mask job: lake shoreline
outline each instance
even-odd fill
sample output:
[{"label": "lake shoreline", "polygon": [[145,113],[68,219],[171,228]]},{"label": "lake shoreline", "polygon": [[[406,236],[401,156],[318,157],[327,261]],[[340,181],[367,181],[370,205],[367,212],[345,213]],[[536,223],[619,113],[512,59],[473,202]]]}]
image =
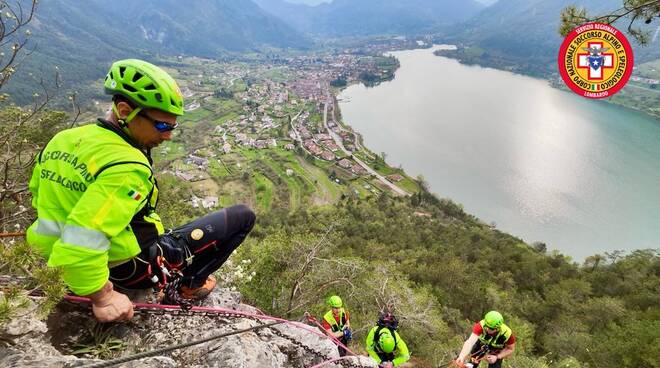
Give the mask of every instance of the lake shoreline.
[{"label": "lake shoreline", "polygon": [[[528,76],[532,78],[546,81],[548,85],[562,91],[573,93],[564,83],[557,72],[550,75],[546,73],[524,73],[524,68],[514,62],[507,69],[507,64],[503,64],[494,62],[488,62],[490,59],[480,59],[486,63],[473,62],[470,58],[465,57],[463,49],[458,48],[455,50],[439,50],[433,53],[439,57],[444,57],[458,61],[462,64],[468,66],[475,66],[483,68],[488,68],[518,75]],[[642,113],[652,118],[657,119],[660,123],[660,112],[656,113],[651,110],[647,110],[628,104],[620,102],[618,97],[614,96],[600,100],[600,102],[622,107]]]},{"label": "lake shoreline", "polygon": [[[411,52],[429,52],[433,58],[437,57],[427,48],[419,49],[392,52],[400,60],[401,66],[397,70],[394,80],[379,85],[371,88],[367,88],[358,84],[352,84],[342,89],[337,95],[339,102],[343,123],[351,127],[354,131],[360,135],[364,144],[375,152],[383,151],[388,153],[390,159],[387,161],[395,161],[389,164],[395,166],[398,164],[402,165],[410,176],[414,177],[418,174],[423,174],[426,178],[429,172],[434,170],[423,169],[419,170],[415,165],[410,165],[410,162],[404,161],[400,155],[394,150],[389,149],[380,144],[383,140],[376,137],[371,137],[372,134],[367,129],[363,129],[364,122],[357,121],[350,111],[349,106],[356,104],[356,99],[351,95],[353,91],[358,90],[362,93],[367,90],[372,91],[378,90],[384,88],[391,88],[392,85],[401,82],[396,80],[401,78],[401,72],[408,73],[407,66],[400,56],[405,55]],[[598,250],[594,251],[588,251],[582,246],[555,246],[558,242],[555,240],[546,238],[540,234],[534,234],[527,231],[519,231],[518,226],[513,226],[507,221],[501,221],[497,218],[492,216],[488,216],[489,210],[484,216],[484,211],[479,211],[478,206],[474,206],[470,203],[465,201],[459,196],[454,195],[451,190],[445,190],[445,184],[439,184],[434,180],[429,180],[433,191],[437,193],[443,193],[442,197],[447,197],[451,198],[458,203],[462,203],[468,213],[476,214],[474,215],[485,223],[496,223],[498,228],[522,238],[529,244],[540,241],[548,244],[550,249],[556,249],[565,254],[569,255],[575,259],[583,259],[588,256],[599,252]],[[540,88],[547,92],[545,89],[557,90],[547,85],[547,81],[539,80],[539,79],[513,73],[508,73],[492,68],[482,68],[476,67],[475,71],[481,73],[505,73],[511,77],[519,81],[521,80],[525,83],[536,83],[535,88]],[[604,109],[608,111],[616,111],[617,114],[624,116],[630,115],[630,111],[640,115],[648,116],[638,112],[637,110],[625,109],[620,109],[620,106],[612,106],[612,104],[587,104],[585,105],[580,102],[578,105],[583,105],[593,109],[592,105],[605,105],[596,109]],[[639,249],[654,248],[658,245],[652,244],[637,244],[641,246],[635,246],[633,242],[626,242],[622,241],[619,246],[609,246],[602,250],[607,251],[624,248],[628,250]],[[563,194],[559,193],[552,193],[553,197],[558,195],[559,199],[553,199],[553,201],[557,201],[570,203],[570,197],[562,198]],[[574,97],[569,95],[557,97],[558,92],[552,93],[553,98],[569,99]],[[532,207],[525,210],[528,214],[539,215],[534,213],[542,210],[536,210]],[[451,60],[452,63],[456,63],[464,68],[469,68],[459,63],[454,59],[446,58],[446,60]],[[565,217],[559,210],[557,214],[550,217],[559,216],[559,219]],[[505,206],[500,210],[511,212],[513,211]],[[576,226],[575,224],[571,225],[571,221],[567,221],[567,226]],[[588,238],[588,234],[582,234],[582,238]],[[636,119],[643,119],[645,118],[637,116]],[[407,89],[405,93],[413,93]],[[617,109],[626,111],[612,110],[612,108]],[[406,136],[402,132],[399,136]],[[554,218],[553,221],[562,222]],[[394,104],[395,102],[385,104],[388,105]],[[543,86],[538,86],[540,82]],[[449,169],[444,168],[445,171]]]}]

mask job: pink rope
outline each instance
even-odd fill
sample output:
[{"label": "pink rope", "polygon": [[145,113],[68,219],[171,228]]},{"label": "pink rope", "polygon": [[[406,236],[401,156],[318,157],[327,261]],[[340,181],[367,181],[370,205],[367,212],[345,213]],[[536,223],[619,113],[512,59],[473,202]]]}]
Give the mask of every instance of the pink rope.
[{"label": "pink rope", "polygon": [[[232,309],[217,307],[202,307],[194,306],[190,309],[194,311],[214,313],[229,313],[266,320],[278,321],[299,328],[323,338],[328,338],[336,344],[344,348],[353,355],[357,355],[351,351],[333,336],[329,336],[306,324],[299,322],[291,321],[284,319],[263,314],[257,314],[240,311]],[[145,303],[133,303],[134,308],[143,309],[181,310],[180,306],[174,305],[153,304]],[[91,300],[88,298],[71,295],[65,295],[63,299],[73,302],[86,304],[90,304]]]},{"label": "pink rope", "polygon": [[352,357],[349,356],[345,356],[343,357],[335,358],[318,364],[311,367],[309,368],[318,368],[326,365],[332,363],[342,360],[348,359]]},{"label": "pink rope", "polygon": [[[333,335],[329,333],[326,332],[326,337],[330,338],[333,342],[336,345],[342,348],[347,351],[351,355],[356,356],[358,355],[354,353],[337,338]],[[310,320],[318,326],[321,330],[326,331],[324,327],[317,321],[315,317],[311,316],[311,319],[307,319]]]}]

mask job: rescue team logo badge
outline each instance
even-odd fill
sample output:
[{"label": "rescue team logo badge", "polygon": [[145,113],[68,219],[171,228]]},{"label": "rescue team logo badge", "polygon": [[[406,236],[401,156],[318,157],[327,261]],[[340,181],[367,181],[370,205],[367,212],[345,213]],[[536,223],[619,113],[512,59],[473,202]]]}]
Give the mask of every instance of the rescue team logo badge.
[{"label": "rescue team logo badge", "polygon": [[596,99],[610,97],[619,91],[628,81],[632,72],[634,59],[632,49],[626,37],[617,28],[601,23],[587,23],[572,30],[562,43],[558,57],[558,68],[563,80],[569,88],[579,95],[589,98]]}]

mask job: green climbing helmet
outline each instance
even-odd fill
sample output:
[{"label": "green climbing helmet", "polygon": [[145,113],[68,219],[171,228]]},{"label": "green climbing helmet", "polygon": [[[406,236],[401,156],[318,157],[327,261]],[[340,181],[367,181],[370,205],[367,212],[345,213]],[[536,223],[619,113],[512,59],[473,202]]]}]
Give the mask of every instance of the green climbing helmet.
[{"label": "green climbing helmet", "polygon": [[492,329],[498,329],[503,323],[503,317],[499,312],[495,311],[491,311],[486,314],[484,318],[485,324],[488,327]]},{"label": "green climbing helmet", "polygon": [[383,329],[380,334],[378,344],[379,342],[380,349],[385,353],[390,353],[394,351],[396,343],[394,338],[389,330],[390,329]]},{"label": "green climbing helmet", "polygon": [[151,108],[163,111],[179,116],[183,115],[183,98],[180,90],[174,79],[166,72],[153,64],[137,59],[127,59],[117,61],[112,65],[104,81],[105,94],[121,95],[143,108]]},{"label": "green climbing helmet", "polygon": [[342,301],[340,297],[336,295],[332,295],[328,300],[328,304],[332,307],[337,308],[341,308],[343,305]]}]

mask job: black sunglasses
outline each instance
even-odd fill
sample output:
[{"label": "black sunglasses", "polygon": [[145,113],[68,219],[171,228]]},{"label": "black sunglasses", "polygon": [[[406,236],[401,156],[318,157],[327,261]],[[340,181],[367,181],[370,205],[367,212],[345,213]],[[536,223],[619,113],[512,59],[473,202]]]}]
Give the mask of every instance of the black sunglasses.
[{"label": "black sunglasses", "polygon": [[162,133],[174,130],[178,127],[178,123],[173,124],[173,125],[167,122],[158,120],[153,118],[144,113],[141,112],[137,114],[150,120],[151,120],[154,126],[157,131]]}]

